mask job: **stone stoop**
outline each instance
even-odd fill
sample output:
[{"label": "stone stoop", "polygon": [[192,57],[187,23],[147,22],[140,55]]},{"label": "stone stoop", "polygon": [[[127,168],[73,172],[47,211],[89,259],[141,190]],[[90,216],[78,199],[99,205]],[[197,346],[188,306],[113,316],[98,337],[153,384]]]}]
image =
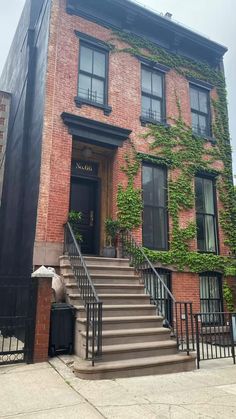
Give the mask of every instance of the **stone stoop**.
[{"label": "stone stoop", "polygon": [[85,360],[86,329],[86,318],[85,311],[73,273],[67,256],[60,256],[60,271],[63,278],[66,290],[66,300],[76,308],[75,340],[75,352],[82,360],[73,365],[74,374],[83,379],[96,379],[117,378],[188,371],[195,369],[195,355],[188,356],[178,352],[177,344],[171,337],[170,330],[163,327],[163,318],[157,315],[155,306],[150,303],[150,299],[145,290],[141,280],[133,268],[129,266],[129,260],[97,257],[83,257],[98,295],[103,304],[103,330],[102,334],[103,346],[103,357],[92,367],[91,362]]}]

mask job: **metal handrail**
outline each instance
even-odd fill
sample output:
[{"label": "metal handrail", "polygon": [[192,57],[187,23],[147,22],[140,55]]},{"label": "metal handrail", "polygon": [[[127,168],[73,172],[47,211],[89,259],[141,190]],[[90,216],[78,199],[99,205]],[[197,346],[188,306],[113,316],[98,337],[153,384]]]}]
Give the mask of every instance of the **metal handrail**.
[{"label": "metal handrail", "polygon": [[75,277],[80,294],[81,300],[82,300],[86,310],[86,359],[91,360],[93,366],[96,359],[101,358],[102,354],[102,303],[99,299],[82,254],[71,225],[68,221],[64,227],[64,254],[67,254]]},{"label": "metal handrail", "polygon": [[[156,305],[158,313],[164,318],[166,327],[167,325],[176,337],[179,350],[186,351],[189,356],[190,350],[194,350],[194,333],[193,320],[192,301],[177,301],[172,293],[161,277],[141,246],[136,243],[130,231],[122,230],[119,237],[121,241],[123,257],[128,256],[130,259],[131,263],[141,276],[145,287],[149,295],[152,302]],[[175,312],[175,322],[172,321],[168,315],[170,316]]]}]

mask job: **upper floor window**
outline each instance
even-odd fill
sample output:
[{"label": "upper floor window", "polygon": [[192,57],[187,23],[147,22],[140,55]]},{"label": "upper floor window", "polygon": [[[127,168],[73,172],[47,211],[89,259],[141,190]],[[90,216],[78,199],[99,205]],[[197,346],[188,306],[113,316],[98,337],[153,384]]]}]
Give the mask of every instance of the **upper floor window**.
[{"label": "upper floor window", "polygon": [[167,250],[168,246],[168,229],[167,225],[168,221],[167,216],[167,174],[165,168],[144,164],[143,165],[142,172],[143,194],[143,202],[144,206],[143,211],[143,245],[151,249],[162,250]]},{"label": "upper floor window", "polygon": [[79,97],[98,104],[103,105],[107,103],[107,52],[95,47],[87,45],[88,44],[81,43],[80,50],[79,78],[78,95]]},{"label": "upper floor window", "polygon": [[209,97],[209,90],[199,87],[195,85],[190,85],[190,99],[191,105],[192,125],[192,129],[195,134],[202,136],[210,136],[211,134],[210,126],[211,122],[210,114]]},{"label": "upper floor window", "polygon": [[164,76],[162,73],[142,65],[142,118],[147,121],[154,122],[163,122],[165,118],[164,105]]},{"label": "upper floor window", "polygon": [[205,252],[211,252],[215,253],[218,251],[217,234],[216,220],[215,189],[214,181],[211,179],[200,177],[195,177],[195,189],[196,211],[197,237],[198,250]]}]

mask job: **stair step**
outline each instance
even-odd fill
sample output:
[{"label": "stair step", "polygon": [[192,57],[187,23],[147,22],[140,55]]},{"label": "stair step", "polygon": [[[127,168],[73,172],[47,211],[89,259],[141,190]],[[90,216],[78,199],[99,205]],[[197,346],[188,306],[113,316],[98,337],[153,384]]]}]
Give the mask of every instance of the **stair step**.
[{"label": "stair step", "polygon": [[[99,299],[102,303],[103,301],[103,306],[112,304],[114,305],[131,304],[129,305],[135,304],[133,305],[142,304],[148,304],[149,301],[150,303],[150,298],[148,295],[144,294],[98,294]],[[80,301],[81,299],[80,294],[76,293],[69,293],[69,298],[76,303],[76,301]]]},{"label": "stair step", "polygon": [[105,274],[90,274],[90,276],[92,280],[95,285],[100,284],[108,283],[109,284],[117,284],[121,285],[122,284],[128,284],[132,283],[133,284],[140,284],[141,282],[139,276],[134,274],[132,275]]},{"label": "stair step", "polygon": [[[175,354],[177,353],[177,345],[175,341],[167,340],[168,341],[147,342],[129,343],[109,345],[104,345],[102,350],[103,354],[103,362],[107,362],[119,360],[130,359],[143,358],[155,356],[161,356]],[[92,351],[89,347],[89,353],[91,354]]]},{"label": "stair step", "polygon": [[[107,317],[103,318],[103,331],[108,330],[121,330],[128,329],[132,328],[134,330],[141,327],[144,328],[161,327],[163,323],[163,318],[160,316],[154,315],[156,316],[151,316],[145,315],[147,316],[133,316]],[[77,322],[81,324],[85,331],[86,325],[86,319],[77,318]]]},{"label": "stair step", "polygon": [[96,284],[95,287],[98,294],[119,294],[123,293],[130,294],[144,294],[145,290],[143,285],[141,284]]},{"label": "stair step", "polygon": [[135,273],[135,271],[133,267],[120,265],[105,265],[107,266],[101,265],[95,265],[91,264],[91,265],[86,263],[86,265],[90,274],[98,274],[102,273],[106,274],[107,273],[110,275],[117,274],[119,275],[124,274]]},{"label": "stair step", "polygon": [[195,369],[195,355],[188,355],[178,354],[163,356],[159,357],[159,356],[129,360],[116,361],[110,362],[96,362],[94,366],[91,365],[91,362],[83,361],[74,364],[73,369],[76,376],[83,379],[92,379],[96,380],[101,379],[105,379],[133,377],[162,374],[182,372],[185,371],[191,371]]},{"label": "stair step", "polygon": [[[103,318],[109,317],[132,316],[140,315],[141,316],[150,315],[154,315],[156,314],[156,310],[155,306],[150,304],[134,305],[124,304],[120,305],[116,304],[118,305],[104,305],[103,308]],[[77,310],[79,315],[85,316],[85,310],[84,306],[78,305],[74,305]]]},{"label": "stair step", "polygon": [[[107,331],[103,330],[102,335],[103,349],[107,345],[134,344],[138,343],[142,344],[150,342],[155,342],[166,341],[169,339],[170,343],[174,341],[170,341],[170,330],[163,327],[157,327],[155,328],[144,328],[129,330],[130,329],[111,330]],[[85,340],[86,337],[86,332],[84,331],[80,333]]]},{"label": "stair step", "polygon": [[[140,284],[120,284],[122,285],[114,284],[98,284],[100,285],[95,285],[96,291],[101,294],[121,294],[121,291],[126,294],[144,294],[144,286]],[[76,282],[70,282],[72,283],[67,283],[66,285],[67,291],[68,289],[70,293],[78,293],[78,286]]]},{"label": "stair step", "polygon": [[111,266],[115,264],[116,265],[124,265],[129,266],[129,262],[130,263],[129,259],[117,258],[98,257],[96,257],[84,256],[84,258],[86,265],[103,265],[108,266],[112,265]]}]

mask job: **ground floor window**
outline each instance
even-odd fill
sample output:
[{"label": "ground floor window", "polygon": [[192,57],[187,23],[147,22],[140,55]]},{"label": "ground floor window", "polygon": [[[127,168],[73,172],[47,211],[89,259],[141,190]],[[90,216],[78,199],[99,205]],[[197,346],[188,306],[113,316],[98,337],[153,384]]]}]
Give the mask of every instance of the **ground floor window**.
[{"label": "ground floor window", "polygon": [[[222,279],[220,274],[216,273],[207,272],[200,274],[200,304],[202,313],[218,313],[223,311],[222,283]],[[217,317],[212,315],[206,315],[204,323],[211,323],[216,320],[220,321],[220,316]]]},{"label": "ground floor window", "polygon": [[153,301],[158,308],[160,312],[167,321],[169,326],[170,325],[172,324],[172,302],[166,289],[163,283],[165,284],[167,288],[171,291],[171,274],[169,271],[162,269],[157,269],[157,271],[160,276],[162,280],[162,282],[157,280],[156,276],[151,276],[152,280],[150,282],[150,293],[152,301]]}]

